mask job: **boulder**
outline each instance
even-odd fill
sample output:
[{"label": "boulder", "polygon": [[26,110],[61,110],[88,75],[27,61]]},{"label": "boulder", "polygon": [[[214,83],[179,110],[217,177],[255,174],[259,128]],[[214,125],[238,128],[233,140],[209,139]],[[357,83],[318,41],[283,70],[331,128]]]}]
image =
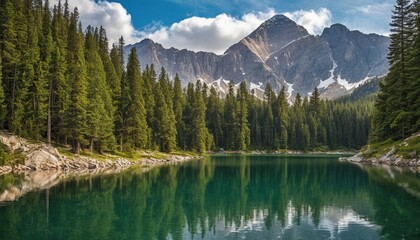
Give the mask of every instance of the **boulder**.
[{"label": "boulder", "polygon": [[351,157],[347,158],[348,161],[355,162],[363,162],[364,160],[364,158],[363,158],[361,153],[359,153]]},{"label": "boulder", "polygon": [[395,162],[396,160],[395,156],[393,155],[396,153],[396,149],[395,147],[391,147],[393,148],[387,153],[379,159],[380,164],[381,163],[384,163],[390,161]]},{"label": "boulder", "polygon": [[89,171],[90,170],[98,168],[97,167],[97,165],[92,163],[89,163],[88,166]]},{"label": "boulder", "polygon": [[408,154],[409,158],[414,159],[418,158],[417,157],[417,152],[415,151],[413,151]]}]

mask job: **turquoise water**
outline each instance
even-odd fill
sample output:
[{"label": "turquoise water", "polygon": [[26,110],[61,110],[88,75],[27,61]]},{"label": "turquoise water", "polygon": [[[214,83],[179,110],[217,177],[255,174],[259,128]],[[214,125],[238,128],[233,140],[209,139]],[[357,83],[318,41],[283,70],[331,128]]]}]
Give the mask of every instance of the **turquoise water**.
[{"label": "turquoise water", "polygon": [[[312,239],[420,239],[420,175],[412,172],[399,169],[366,167],[340,161],[335,157],[237,156],[213,156],[209,158],[184,164],[155,168],[147,172],[137,169],[115,175],[69,179],[46,190],[30,192],[13,202],[0,204],[0,239]],[[24,188],[27,177],[20,175],[0,176],[0,194],[13,187]]]}]

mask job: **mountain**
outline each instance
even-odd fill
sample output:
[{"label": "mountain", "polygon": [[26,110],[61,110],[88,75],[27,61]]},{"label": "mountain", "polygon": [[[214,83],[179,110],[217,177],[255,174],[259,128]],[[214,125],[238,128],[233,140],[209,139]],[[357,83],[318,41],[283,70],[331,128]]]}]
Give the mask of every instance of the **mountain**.
[{"label": "mountain", "polygon": [[257,95],[261,96],[267,83],[271,84],[277,92],[282,86],[286,86],[290,97],[299,93],[305,96],[310,95],[314,88],[318,87],[325,98],[333,98],[348,93],[361,84],[377,76],[385,75],[388,71],[387,53],[390,42],[389,38],[375,34],[365,34],[358,31],[350,31],[345,25],[335,24],[325,29],[320,36],[311,35],[305,28],[283,15],[276,15],[262,24],[252,33],[226,50],[223,55],[205,52],[195,52],[184,49],[180,50],[174,48],[166,49],[161,45],[149,39],[145,39],[139,43],[127,46],[124,52],[128,53],[132,47],[136,47],[142,66],[154,64],[156,69],[165,68],[171,77],[178,73],[184,84],[197,81],[199,79],[218,88],[221,92],[225,92],[231,80],[236,84],[246,81],[250,90],[254,90]]}]

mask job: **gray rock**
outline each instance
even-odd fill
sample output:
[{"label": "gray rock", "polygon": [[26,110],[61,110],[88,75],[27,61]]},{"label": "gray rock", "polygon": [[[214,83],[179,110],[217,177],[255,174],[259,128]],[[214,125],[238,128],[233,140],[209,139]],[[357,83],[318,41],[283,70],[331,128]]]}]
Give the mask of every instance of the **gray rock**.
[{"label": "gray rock", "polygon": [[98,168],[97,167],[97,165],[92,163],[89,163],[88,166],[89,171],[90,170]]},{"label": "gray rock", "polygon": [[417,157],[417,152],[415,151],[413,151],[408,154],[409,158],[416,159]]},{"label": "gray rock", "polygon": [[395,162],[397,160],[395,156],[393,155],[396,153],[396,149],[395,147],[391,147],[393,148],[387,153],[379,159],[379,162],[384,163],[391,161],[391,162]]},{"label": "gray rock", "polygon": [[355,162],[362,162],[366,160],[363,158],[361,153],[359,153],[355,155],[347,158],[348,161]]}]

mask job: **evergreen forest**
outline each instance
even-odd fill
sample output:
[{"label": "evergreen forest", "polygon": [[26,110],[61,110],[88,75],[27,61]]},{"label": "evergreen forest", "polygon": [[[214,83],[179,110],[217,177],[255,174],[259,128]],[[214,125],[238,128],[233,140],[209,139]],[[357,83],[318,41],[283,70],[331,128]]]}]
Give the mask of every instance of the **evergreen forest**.
[{"label": "evergreen forest", "polygon": [[109,44],[104,27],[81,26],[78,9],[69,9],[67,1],[50,8],[48,0],[0,0],[0,129],[38,141],[71,146],[75,154],[84,149],[101,153],[108,151],[154,150],[166,152],[181,150],[203,153],[209,150],[298,150],[303,151],[316,150],[359,149],[368,142],[372,113],[374,111],[373,130],[370,134],[372,140],[390,137],[401,137],[419,130],[420,89],[419,72],[419,6],[407,0],[398,0],[392,23],[393,31],[389,58],[392,66],[389,74],[380,85],[381,92],[377,98],[375,105],[372,96],[355,99],[324,100],[320,98],[320,93],[316,87],[309,99],[298,94],[290,103],[284,86],[278,93],[268,84],[265,88],[264,99],[257,98],[253,92],[249,92],[245,82],[236,85],[230,83],[228,92],[223,96],[213,87],[199,81],[182,86],[179,76],[169,77],[164,68],[156,70],[153,65],[142,66],[134,47],[129,53],[128,60],[124,63],[124,41],[122,37],[117,43]]},{"label": "evergreen forest", "polygon": [[391,138],[395,140],[402,139],[420,131],[420,1],[401,0],[397,0],[394,9],[391,24],[391,41],[388,58],[390,65],[390,71],[383,81],[380,82],[380,92],[377,97],[375,104],[375,111],[372,123],[372,130],[370,136],[370,142],[379,142]]}]

